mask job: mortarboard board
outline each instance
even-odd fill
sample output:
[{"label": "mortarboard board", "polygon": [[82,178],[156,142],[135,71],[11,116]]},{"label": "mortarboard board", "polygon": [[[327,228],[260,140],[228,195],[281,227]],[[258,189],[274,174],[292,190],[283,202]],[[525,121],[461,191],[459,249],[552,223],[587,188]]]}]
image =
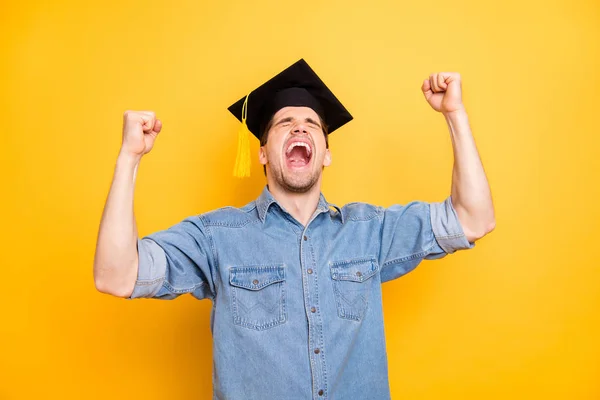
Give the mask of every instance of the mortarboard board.
[{"label": "mortarboard board", "polygon": [[289,106],[300,106],[312,108],[321,118],[327,126],[330,133],[352,120],[352,116],[324,83],[303,59],[301,59],[266,82],[232,105],[228,109],[242,124],[238,140],[238,152],[234,174],[239,177],[248,176],[250,168],[249,139],[248,131],[260,140],[260,136],[266,125],[274,114],[282,108]]}]

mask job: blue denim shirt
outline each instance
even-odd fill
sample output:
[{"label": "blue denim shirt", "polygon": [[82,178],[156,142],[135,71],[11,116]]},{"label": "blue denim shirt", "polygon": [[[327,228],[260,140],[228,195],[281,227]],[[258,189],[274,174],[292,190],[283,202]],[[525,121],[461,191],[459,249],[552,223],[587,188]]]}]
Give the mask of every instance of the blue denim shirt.
[{"label": "blue denim shirt", "polygon": [[384,208],[362,203],[351,203],[342,208],[329,204],[322,195],[317,208],[309,223],[304,227],[281,207],[266,188],[258,199],[241,208],[227,207],[187,219],[167,230],[155,233],[138,241],[139,261],[138,279],[131,298],[147,297],[171,299],[188,292],[198,299],[212,299],[211,324],[214,362],[213,379],[215,399],[245,400],[264,399],[390,399],[382,307],[382,283],[399,277],[414,269],[422,260],[440,258],[457,250],[473,247],[465,238],[450,198],[441,203],[413,202],[404,206]]}]

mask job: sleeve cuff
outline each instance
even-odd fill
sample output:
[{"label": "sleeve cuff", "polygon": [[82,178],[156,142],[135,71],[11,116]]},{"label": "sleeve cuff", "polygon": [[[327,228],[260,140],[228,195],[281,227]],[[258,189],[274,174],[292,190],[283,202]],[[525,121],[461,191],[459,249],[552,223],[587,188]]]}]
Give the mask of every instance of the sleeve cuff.
[{"label": "sleeve cuff", "polygon": [[452,204],[451,197],[448,197],[443,203],[431,203],[430,208],[431,222],[434,236],[439,245],[446,253],[450,254],[458,250],[466,249],[470,249],[474,247],[474,243],[470,243],[467,239],[465,235],[455,210]]},{"label": "sleeve cuff", "polygon": [[164,250],[155,242],[150,239],[138,239],[137,243],[138,253],[138,275],[134,289],[129,299],[148,297],[153,297],[161,288],[166,276],[167,262]]}]

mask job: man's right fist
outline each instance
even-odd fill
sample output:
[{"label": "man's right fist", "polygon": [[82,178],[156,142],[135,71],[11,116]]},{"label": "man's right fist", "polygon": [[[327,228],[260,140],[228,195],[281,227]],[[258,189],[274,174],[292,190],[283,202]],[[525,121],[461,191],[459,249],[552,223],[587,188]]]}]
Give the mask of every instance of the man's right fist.
[{"label": "man's right fist", "polygon": [[121,151],[128,155],[140,157],[151,151],[155,140],[162,127],[162,122],[156,118],[155,113],[151,111],[125,111],[123,119],[123,134]]}]

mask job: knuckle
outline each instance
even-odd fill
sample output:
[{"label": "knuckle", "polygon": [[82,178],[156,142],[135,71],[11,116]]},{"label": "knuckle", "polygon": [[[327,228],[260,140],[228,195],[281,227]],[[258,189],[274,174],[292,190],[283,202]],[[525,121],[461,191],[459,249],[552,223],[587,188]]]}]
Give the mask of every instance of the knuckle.
[{"label": "knuckle", "polygon": [[129,120],[131,120],[139,116],[139,113],[135,111],[131,110],[128,110],[124,112],[124,119]]}]

